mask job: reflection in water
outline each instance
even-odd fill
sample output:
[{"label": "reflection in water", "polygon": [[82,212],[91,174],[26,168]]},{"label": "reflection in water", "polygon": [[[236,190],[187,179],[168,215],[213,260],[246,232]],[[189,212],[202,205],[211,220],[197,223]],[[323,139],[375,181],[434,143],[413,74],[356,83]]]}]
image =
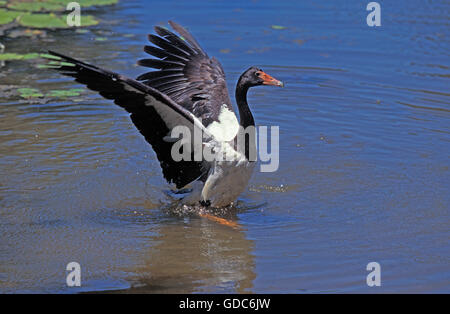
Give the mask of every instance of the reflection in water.
[{"label": "reflection in water", "polygon": [[135,281],[134,287],[126,291],[132,293],[179,293],[202,292],[225,292],[240,293],[251,292],[253,287],[252,283],[256,276],[254,270],[254,262],[252,253],[253,247],[253,241],[246,239],[244,232],[228,226],[224,226],[204,218],[186,218],[190,222],[182,224],[178,222],[163,225],[157,230],[157,235],[149,239],[153,244],[150,250],[144,252],[143,264],[135,270],[139,276]]}]

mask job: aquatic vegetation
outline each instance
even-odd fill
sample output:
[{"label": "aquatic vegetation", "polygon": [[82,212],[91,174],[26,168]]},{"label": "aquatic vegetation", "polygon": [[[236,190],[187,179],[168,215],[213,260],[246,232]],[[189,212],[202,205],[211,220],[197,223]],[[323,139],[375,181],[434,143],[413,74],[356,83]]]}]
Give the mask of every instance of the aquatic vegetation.
[{"label": "aquatic vegetation", "polygon": [[84,29],[76,29],[75,32],[80,34],[84,34],[90,32],[88,30]]},{"label": "aquatic vegetation", "polygon": [[44,96],[38,89],[32,88],[18,88],[17,91],[21,97],[26,99],[33,98],[43,97]]},{"label": "aquatic vegetation", "polygon": [[61,58],[50,54],[44,53],[40,55],[42,57],[46,59],[61,60]]},{"label": "aquatic vegetation", "polygon": [[[0,6],[6,6],[1,8],[0,9],[0,25],[8,24],[16,21],[15,25],[40,29],[45,28],[53,29],[66,28],[70,28],[66,21],[67,17],[66,6],[68,2],[67,0],[48,0],[28,1],[11,0],[7,1],[0,1]],[[112,5],[118,2],[118,0],[77,0],[81,7],[86,7]],[[96,25],[100,22],[90,15],[81,14],[81,27]]]},{"label": "aquatic vegetation", "polygon": [[49,93],[46,94],[46,97],[53,97],[62,98],[78,96],[83,92],[83,89],[77,88],[73,89],[63,90],[50,90]]},{"label": "aquatic vegetation", "polygon": [[64,20],[57,16],[53,14],[41,14],[27,13],[18,17],[18,22],[23,26],[37,28],[67,28],[68,26]]},{"label": "aquatic vegetation", "polygon": [[[44,100],[50,98],[66,98],[80,96],[84,90],[80,88],[65,89],[61,90],[55,89],[54,90],[42,91],[36,88],[26,87],[19,88],[14,88],[12,91],[12,95],[17,95],[22,98],[30,100],[31,99],[44,98]],[[70,63],[61,61],[61,59],[55,56],[49,54],[41,53],[30,53],[26,54],[12,53],[4,53],[0,55],[0,61],[27,60],[39,58],[44,58],[49,61],[45,64],[38,64],[37,67],[40,68],[51,68],[58,67],[62,65],[73,65]]]},{"label": "aquatic vegetation", "polygon": [[[37,28],[68,28],[73,27],[68,25],[66,19],[66,15],[60,16],[56,15],[52,13],[48,14],[32,13],[26,13],[18,17],[18,21],[20,25],[28,27]],[[90,26],[98,24],[98,20],[91,16],[82,15],[80,21],[81,27],[86,26]]]},{"label": "aquatic vegetation", "polygon": [[0,54],[0,61],[22,60],[26,60],[38,58],[41,56],[37,53],[29,53],[25,54],[13,53],[4,53]]},{"label": "aquatic vegetation", "polygon": [[20,15],[20,12],[15,11],[11,11],[1,8],[0,9],[0,25],[8,24],[9,23],[13,22],[16,18],[16,17]]},{"label": "aquatic vegetation", "polygon": [[[79,0],[75,2],[77,2],[79,3],[81,7],[101,6],[116,4],[119,1],[117,0]],[[68,1],[66,0],[44,0],[45,2],[58,3],[62,4],[61,3],[65,6],[67,5]]]},{"label": "aquatic vegetation", "polygon": [[47,92],[43,92],[36,88],[32,88],[27,87],[23,88],[18,88],[17,91],[18,95],[22,98],[26,99],[41,98],[66,98],[80,96],[83,91],[83,89],[77,88],[61,90],[50,90]]},{"label": "aquatic vegetation", "polygon": [[283,30],[287,28],[288,27],[277,25],[271,25],[271,28],[275,30]]},{"label": "aquatic vegetation", "polygon": [[45,64],[38,64],[37,67],[40,68],[51,68],[55,66],[68,65],[73,65],[71,64],[66,62],[62,62],[61,59],[55,56],[49,54],[43,53],[27,53],[23,54],[17,53],[0,53],[0,61],[7,61],[24,60],[28,60],[40,58],[50,59],[50,61]]},{"label": "aquatic vegetation", "polygon": [[65,10],[65,5],[62,3],[53,3],[50,1],[37,1],[29,2],[17,1],[13,1],[6,4],[7,8],[16,10],[21,11],[28,11],[32,12],[43,11],[49,12],[47,11],[60,11]]},{"label": "aquatic vegetation", "polygon": [[[5,2],[7,8],[20,11],[33,12],[61,12],[66,10],[67,3],[71,1],[63,0],[46,0],[28,1],[10,0]],[[119,0],[80,0],[76,1],[81,7],[102,6],[115,4]]]},{"label": "aquatic vegetation", "polygon": [[38,63],[37,68],[44,69],[49,69],[56,68],[62,66],[73,66],[73,64],[65,62],[56,61],[52,61],[45,64],[39,64]]},{"label": "aquatic vegetation", "polygon": [[45,30],[31,29],[27,29],[29,28],[25,29],[16,29],[9,32],[8,35],[9,38],[26,37],[30,37],[34,38],[39,37],[43,38],[47,36],[47,32]]}]

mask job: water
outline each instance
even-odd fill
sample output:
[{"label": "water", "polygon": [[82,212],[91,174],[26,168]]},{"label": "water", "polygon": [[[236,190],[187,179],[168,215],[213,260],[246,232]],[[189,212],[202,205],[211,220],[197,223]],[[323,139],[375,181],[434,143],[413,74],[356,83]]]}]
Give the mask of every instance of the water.
[{"label": "water", "polygon": [[[167,187],[153,152],[132,124],[126,112],[91,92],[66,100],[27,101],[4,93],[0,98],[0,292],[65,292],[117,290],[123,292],[422,292],[450,292],[449,197],[450,109],[449,72],[449,3],[445,1],[400,1],[382,3],[382,27],[367,27],[365,3],[358,1],[327,1],[315,4],[271,1],[249,1],[237,4],[225,1],[176,4],[153,0],[151,7],[144,1],[124,1],[113,7],[99,9],[94,12],[104,22],[85,33],[50,31],[46,39],[24,40],[1,38],[9,52],[31,52],[52,49],[134,77],[144,71],[135,66],[135,60],[146,55],[141,50],[153,25],[172,19],[188,27],[210,56],[217,56],[225,69],[231,92],[240,73],[253,64],[286,83],[285,89],[262,87],[251,90],[249,101],[258,124],[280,126],[280,169],[274,173],[256,172],[236,208],[226,216],[238,226],[233,228],[195,215],[179,215],[167,209],[171,204],[164,192]],[[70,80],[48,70],[35,69],[32,62],[9,62],[0,71],[0,84],[49,90],[79,87]],[[82,288],[66,288],[66,265],[73,260],[82,265]],[[381,265],[382,287],[370,288],[366,285],[367,263],[374,261]],[[273,29],[271,25],[281,25],[287,29]],[[107,37],[105,42],[94,37]]]}]

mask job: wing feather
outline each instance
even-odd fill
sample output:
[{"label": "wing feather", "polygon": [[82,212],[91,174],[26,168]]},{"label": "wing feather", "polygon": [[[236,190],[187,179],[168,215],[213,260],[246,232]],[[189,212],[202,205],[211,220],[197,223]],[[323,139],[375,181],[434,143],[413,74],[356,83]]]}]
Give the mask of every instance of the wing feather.
[{"label": "wing feather", "polygon": [[173,22],[168,22],[180,36],[163,27],[155,26],[156,35],[149,35],[149,40],[158,47],[145,46],[144,51],[158,59],[142,59],[137,63],[158,70],[141,74],[137,79],[167,95],[179,105],[191,112],[207,126],[218,119],[223,103],[233,112],[228,92],[223,68],[217,60],[208,56],[189,32],[179,25]]},{"label": "wing feather", "polygon": [[63,74],[74,78],[78,82],[85,85],[90,89],[99,92],[99,94],[107,99],[112,99],[117,104],[129,112],[131,119],[139,131],[152,146],[162,167],[163,175],[169,183],[174,183],[177,188],[181,188],[193,181],[200,178],[204,180],[209,170],[210,164],[204,161],[183,161],[175,162],[170,154],[173,143],[168,143],[164,139],[173,127],[179,125],[185,125],[192,129],[196,127],[200,128],[204,134],[209,134],[200,122],[189,112],[177,104],[166,95],[153,88],[142,83],[110,71],[105,70],[52,51],[48,51],[51,55],[59,57],[64,61],[64,65],[55,68]]}]

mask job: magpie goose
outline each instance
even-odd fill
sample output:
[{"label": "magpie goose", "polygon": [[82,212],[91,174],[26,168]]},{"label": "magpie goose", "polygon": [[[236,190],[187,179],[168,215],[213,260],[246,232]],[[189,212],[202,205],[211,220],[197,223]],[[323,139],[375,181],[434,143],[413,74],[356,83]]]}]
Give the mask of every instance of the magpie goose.
[{"label": "magpie goose", "polygon": [[[156,34],[151,34],[147,37],[153,45],[144,46],[144,51],[155,58],[138,60],[139,65],[157,70],[145,73],[134,79],[100,68],[53,51],[48,51],[53,57],[63,62],[51,66],[63,74],[75,78],[75,81],[98,93],[106,99],[110,99],[130,113],[131,120],[155,151],[161,166],[164,178],[178,189],[189,187],[191,192],[183,198],[183,203],[190,205],[199,204],[204,206],[221,207],[232,204],[247,186],[255,164],[255,158],[250,158],[251,147],[255,147],[255,132],[245,132],[256,124],[247,102],[247,93],[250,87],[261,85],[283,86],[283,83],[273,78],[257,67],[251,67],[242,74],[237,83],[235,94],[240,120],[236,116],[231,103],[222,66],[214,57],[210,58],[188,31],[176,23],[169,21],[170,25],[177,34],[160,26],[155,27]],[[173,145],[179,138],[173,137],[172,132],[176,126],[183,126],[193,133],[202,132],[200,146],[189,143],[179,150],[187,149],[189,158],[173,158]],[[244,148],[239,150],[235,139],[244,132]],[[213,158],[205,158],[202,151],[208,147],[212,153]],[[200,158],[194,158],[200,149]]]}]

